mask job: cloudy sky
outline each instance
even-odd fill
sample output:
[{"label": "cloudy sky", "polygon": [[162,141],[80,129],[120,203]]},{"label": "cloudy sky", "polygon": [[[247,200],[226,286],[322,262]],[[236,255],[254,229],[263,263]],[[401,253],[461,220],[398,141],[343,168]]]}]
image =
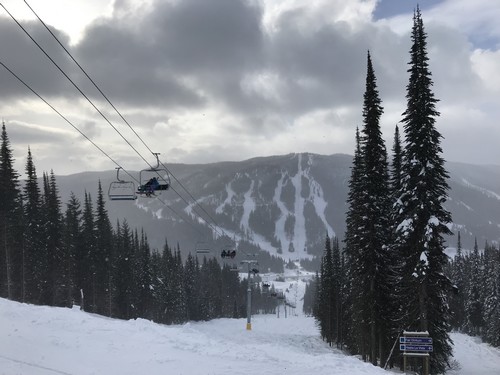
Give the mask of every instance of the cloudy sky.
[{"label": "cloudy sky", "polygon": [[[418,2],[413,0],[28,0],[29,4],[50,27],[123,115],[148,148],[139,139],[104,100],[38,21],[22,0],[9,0],[1,2],[94,103],[129,143],[125,142],[109,123],[91,106],[0,7],[0,61],[12,70],[115,160],[128,171],[147,167],[141,156],[153,164],[154,160],[149,150],[160,153],[165,163],[203,163],[299,152],[313,152],[322,154],[353,153],[355,128],[362,123],[362,99],[365,87],[366,53],[370,51],[385,112],[382,117],[383,132],[390,151],[394,132],[404,110],[413,11]],[[443,137],[443,155],[447,160],[483,164],[500,164],[500,0],[419,0],[428,39],[428,51],[440,116],[436,124]],[[23,173],[28,146],[32,149],[38,173],[52,169],[59,175],[88,170],[107,170],[116,167],[110,160],[0,66],[0,114],[6,123],[18,170]]]}]

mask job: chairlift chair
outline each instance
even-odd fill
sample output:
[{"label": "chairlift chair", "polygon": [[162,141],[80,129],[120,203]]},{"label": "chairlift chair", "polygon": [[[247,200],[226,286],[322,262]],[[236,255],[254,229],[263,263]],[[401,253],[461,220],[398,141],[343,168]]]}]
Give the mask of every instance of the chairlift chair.
[{"label": "chairlift chair", "polygon": [[221,258],[225,259],[227,258],[234,259],[236,255],[236,250],[227,250],[223,249],[221,252]]},{"label": "chairlift chair", "polygon": [[108,191],[108,196],[110,200],[133,200],[137,199],[136,191],[135,188],[135,184],[131,181],[125,181],[120,179],[119,174],[121,167],[116,167],[117,172],[116,177],[116,181],[111,182]]},{"label": "chairlift chair", "polygon": [[200,254],[200,255],[212,253],[210,249],[205,242],[198,241],[196,244],[195,250],[196,254]]},{"label": "chairlift chair", "polygon": [[234,264],[230,267],[230,271],[235,272],[240,272],[241,270],[237,265]]},{"label": "chairlift chair", "polygon": [[140,185],[137,190],[137,193],[142,196],[150,197],[154,197],[157,191],[164,191],[169,189],[170,185],[170,177],[168,171],[165,167],[160,167],[159,156],[158,158],[159,153],[154,153],[157,163],[155,167],[150,168],[141,170],[139,175]]}]

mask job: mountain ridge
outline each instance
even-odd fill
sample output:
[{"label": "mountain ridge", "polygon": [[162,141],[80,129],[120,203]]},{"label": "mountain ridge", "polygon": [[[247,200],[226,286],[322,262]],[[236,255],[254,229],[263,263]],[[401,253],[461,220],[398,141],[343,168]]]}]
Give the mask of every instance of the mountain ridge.
[{"label": "mountain ridge", "polygon": [[[161,200],[140,198],[134,202],[106,202],[111,222],[126,220],[132,227],[144,229],[153,248],[161,248],[166,240],[178,242],[184,253],[195,250],[197,241],[213,240],[213,228],[218,228],[219,235],[223,233],[284,259],[311,258],[322,253],[326,234],[335,235],[342,239],[345,229],[346,203],[352,156],[345,154],[322,155],[311,153],[292,153],[284,155],[277,155],[251,158],[243,161],[230,161],[202,164],[167,164],[168,169],[172,174],[172,190],[162,193]],[[460,230],[464,248],[470,248],[476,236],[479,243],[500,241],[500,166],[447,162],[446,167],[449,173],[449,198],[445,205],[452,214],[453,224],[452,230],[456,233]],[[95,198],[99,179],[105,191],[117,175],[114,171],[86,172],[57,177],[62,203],[66,202],[72,190],[80,200],[86,190]],[[456,239],[448,238],[448,245],[455,246]],[[197,199],[197,203],[192,202],[191,195]],[[188,190],[190,194],[184,193],[182,186]]]}]

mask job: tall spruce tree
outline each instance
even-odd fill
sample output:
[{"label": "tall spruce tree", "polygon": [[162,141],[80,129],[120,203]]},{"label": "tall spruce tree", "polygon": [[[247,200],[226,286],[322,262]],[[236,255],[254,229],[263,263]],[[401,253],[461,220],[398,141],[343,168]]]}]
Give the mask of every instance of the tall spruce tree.
[{"label": "tall spruce tree", "polygon": [[44,173],[44,198],[43,202],[45,233],[46,238],[45,242],[47,261],[47,286],[45,293],[47,304],[55,306],[69,306],[72,302],[67,300],[67,295],[65,291],[66,286],[69,282],[69,273],[64,267],[66,263],[65,258],[64,249],[62,241],[63,237],[63,219],[61,211],[61,204],[58,189],[54,172],[52,170],[49,175]]},{"label": "tall spruce tree", "polygon": [[14,169],[14,161],[10,145],[10,141],[7,134],[5,123],[2,126],[0,150],[0,296],[16,300],[20,300],[22,296],[22,266],[23,262],[22,255],[22,229],[21,225],[22,213],[22,207],[21,196],[18,179],[19,175]]},{"label": "tall spruce tree", "polygon": [[361,152],[364,162],[364,172],[361,176],[361,187],[364,192],[362,196],[363,214],[357,229],[359,249],[359,257],[355,258],[357,277],[362,281],[361,292],[354,300],[354,308],[362,310],[362,317],[364,325],[359,326],[363,342],[368,345],[366,353],[373,364],[377,364],[379,358],[385,360],[387,347],[386,343],[389,329],[386,325],[388,320],[387,310],[388,302],[387,297],[390,291],[387,277],[391,256],[387,249],[389,234],[389,184],[387,154],[380,128],[380,118],[383,112],[376,83],[376,79],[370,55],[368,52],[367,63],[366,90],[364,94],[362,140]]},{"label": "tall spruce tree", "polygon": [[400,296],[401,307],[405,313],[405,329],[428,331],[434,342],[434,350],[431,355],[431,372],[436,373],[443,373],[449,364],[452,348],[452,342],[448,334],[450,315],[447,300],[447,293],[451,285],[450,280],[443,275],[443,269],[447,261],[443,236],[451,234],[448,225],[451,221],[451,215],[443,206],[447,199],[449,188],[447,182],[448,174],[445,169],[440,143],[442,136],[436,129],[435,123],[439,113],[436,109],[437,100],[432,91],[432,81],[428,63],[426,35],[420,11],[416,8],[411,36],[412,44],[410,52],[409,82],[407,86],[407,108],[403,114],[405,141],[401,183],[401,189],[394,207],[396,215],[395,232],[395,244],[399,254],[405,259],[400,281],[404,287]]},{"label": "tall spruce tree", "polygon": [[117,225],[116,255],[114,259],[116,263],[114,271],[114,277],[115,283],[114,304],[116,307],[116,317],[124,319],[129,319],[133,317],[134,313],[134,305],[133,307],[134,297],[133,293],[134,289],[134,280],[133,259],[134,255],[133,240],[133,235],[127,222],[125,220],[122,225]]},{"label": "tall spruce tree", "polygon": [[464,327],[465,321],[465,315],[466,279],[465,259],[462,251],[461,234],[459,231],[457,234],[457,251],[455,256],[451,263],[450,279],[454,285],[453,290],[450,296],[450,307],[452,315],[450,323],[453,329],[461,331]]},{"label": "tall spruce tree", "polygon": [[66,204],[66,209],[64,217],[64,231],[63,235],[64,251],[66,255],[66,263],[65,267],[70,275],[69,279],[69,283],[66,287],[67,298],[73,303],[80,300],[80,295],[77,286],[78,285],[76,274],[78,258],[79,250],[83,245],[81,242],[81,205],[75,194],[71,191],[69,200]]},{"label": "tall spruce tree", "polygon": [[95,311],[100,314],[107,315],[111,315],[112,272],[113,236],[113,232],[106,208],[101,182],[99,180],[98,185],[98,191],[96,207],[95,222],[96,243],[94,256],[95,288],[96,302]]},{"label": "tall spruce tree", "polygon": [[95,258],[96,238],[94,220],[93,207],[90,193],[85,192],[81,226],[80,240],[76,255],[76,261],[75,278],[76,284],[79,294],[80,305],[83,310],[94,312],[95,310],[94,278],[95,272]]},{"label": "tall spruce tree", "polygon": [[359,262],[355,261],[360,257],[359,237],[357,228],[361,226],[361,222],[363,215],[363,209],[364,191],[362,185],[362,176],[365,172],[359,130],[357,127],[356,132],[356,145],[349,183],[349,189],[347,201],[348,205],[348,209],[346,216],[345,248],[344,251],[346,260],[345,299],[345,308],[344,312],[346,317],[344,331],[345,343],[350,349],[352,353],[360,353],[365,354],[363,349],[364,344],[359,334],[358,328],[362,323],[361,311],[354,307],[354,301],[360,294],[362,290],[362,285],[361,280],[357,276],[359,272],[358,268]]},{"label": "tall spruce tree", "polygon": [[27,178],[23,188],[24,202],[23,206],[24,210],[24,254],[25,296],[24,301],[37,304],[41,302],[47,258],[45,252],[42,207],[41,191],[39,186],[35,167],[30,149],[28,148],[27,160],[25,169]]},{"label": "tall spruce tree", "polygon": [[322,338],[323,338],[331,347],[334,341],[334,315],[332,312],[334,308],[333,303],[334,295],[333,291],[334,281],[334,276],[332,250],[330,236],[326,236],[324,253],[321,261],[320,274],[318,290],[318,321]]},{"label": "tall spruce tree", "polygon": [[484,275],[484,302],[483,315],[484,327],[482,332],[482,336],[485,341],[495,346],[500,346],[500,262],[499,251],[492,245],[486,244],[484,251],[484,265],[483,269]]},{"label": "tall spruce tree", "polygon": [[390,183],[391,191],[393,192],[392,196],[395,196],[401,189],[401,185],[402,151],[401,140],[398,126],[395,127],[394,141],[392,150],[393,154],[392,157],[391,170]]}]

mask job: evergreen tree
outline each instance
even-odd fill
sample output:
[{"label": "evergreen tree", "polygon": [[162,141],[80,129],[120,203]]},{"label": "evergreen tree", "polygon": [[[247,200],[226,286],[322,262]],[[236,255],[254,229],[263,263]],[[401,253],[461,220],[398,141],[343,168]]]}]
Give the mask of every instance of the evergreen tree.
[{"label": "evergreen tree", "polygon": [[184,283],[186,298],[187,320],[192,320],[197,321],[201,319],[200,302],[201,295],[200,294],[201,289],[200,280],[200,271],[198,261],[196,257],[194,257],[189,253],[185,262]]},{"label": "evergreen tree", "polygon": [[318,290],[318,295],[319,299],[318,304],[318,321],[322,338],[331,346],[334,341],[334,325],[335,325],[333,312],[334,308],[333,304],[334,302],[334,292],[333,288],[334,284],[334,272],[331,242],[329,235],[326,236],[324,253],[321,264],[320,275]]},{"label": "evergreen tree", "polygon": [[311,281],[306,284],[305,289],[304,296],[303,311],[304,315],[309,316],[315,316],[314,313],[315,313],[314,309],[316,292],[317,288],[317,284],[318,280],[315,276]]},{"label": "evergreen tree", "polygon": [[95,303],[95,312],[105,315],[111,315],[112,269],[111,265],[112,261],[113,247],[113,232],[112,228],[105,205],[103,190],[99,180],[98,186],[98,190],[95,219],[95,231],[96,237],[95,250],[93,259],[94,263]]},{"label": "evergreen tree", "polygon": [[476,238],[472,254],[470,256],[470,260],[471,266],[470,270],[472,278],[469,283],[469,287],[468,296],[465,308],[466,312],[467,321],[466,325],[468,333],[474,335],[480,335],[484,323],[483,318],[483,314],[484,310],[482,301],[481,290],[483,289],[484,285],[480,276],[482,271],[481,262],[478,245]]},{"label": "evergreen tree", "polygon": [[22,297],[23,254],[22,249],[22,229],[21,225],[22,213],[22,208],[21,195],[19,187],[18,175],[13,166],[14,162],[10,145],[10,141],[7,134],[5,123],[3,123],[2,128],[0,150],[0,297],[4,297],[15,300],[20,300]]},{"label": "evergreen tree", "polygon": [[63,230],[61,204],[55,176],[52,170],[50,175],[44,173],[44,185],[43,208],[46,240],[45,241],[47,261],[47,265],[45,297],[45,303],[54,306],[68,306],[72,302],[67,300],[67,296],[65,292],[66,284],[69,283],[69,275],[63,266],[66,264],[64,251],[62,242]]},{"label": "evergreen tree", "polygon": [[79,249],[82,245],[80,241],[81,239],[81,206],[79,201],[73,192],[71,192],[69,200],[66,205],[66,209],[64,217],[64,227],[63,240],[64,252],[66,255],[66,262],[65,267],[69,275],[69,283],[66,287],[67,299],[72,302],[80,300],[80,294],[77,288],[77,279],[76,275],[77,263],[77,254],[79,253]]},{"label": "evergreen tree", "polygon": [[115,263],[115,274],[113,278],[115,280],[114,284],[115,288],[114,299],[114,304],[116,307],[116,317],[123,319],[129,319],[133,317],[134,312],[134,308],[133,304],[134,300],[133,296],[134,284],[133,259],[134,255],[133,242],[133,236],[128,224],[125,220],[122,225],[118,225],[117,232]]},{"label": "evergreen tree", "polygon": [[434,342],[434,350],[431,355],[431,370],[436,373],[443,373],[449,364],[452,348],[452,342],[448,334],[450,317],[446,294],[451,286],[450,280],[443,275],[443,268],[447,261],[443,236],[451,234],[448,225],[451,221],[451,215],[443,206],[447,198],[449,188],[447,182],[448,174],[445,169],[440,142],[441,136],[435,127],[436,118],[439,114],[435,107],[437,101],[431,89],[432,82],[428,64],[426,35],[419,8],[414,13],[414,22],[411,36],[412,42],[409,72],[410,76],[407,88],[407,108],[403,114],[405,142],[400,193],[394,207],[396,215],[395,232],[396,249],[404,259],[404,269],[401,275],[405,293],[400,296],[401,306],[405,312],[405,328],[413,330],[428,331]]},{"label": "evergreen tree", "polygon": [[482,336],[485,341],[495,346],[500,346],[500,262],[500,252],[492,246],[486,244],[484,252],[484,265],[483,269],[484,277],[484,300],[483,315],[484,327]]},{"label": "evergreen tree", "polygon": [[402,151],[401,140],[398,126],[396,126],[395,131],[393,147],[392,152],[393,150],[393,156],[392,160],[391,169],[390,186],[394,196],[401,191],[402,161]]},{"label": "evergreen tree", "polygon": [[371,59],[368,53],[367,64],[366,91],[364,95],[362,152],[365,172],[361,177],[361,185],[364,192],[362,204],[364,213],[361,219],[361,224],[358,228],[360,255],[357,259],[357,275],[363,282],[361,293],[354,301],[355,308],[362,311],[365,326],[360,326],[366,336],[369,331],[369,336],[363,337],[363,341],[369,345],[367,352],[372,363],[376,366],[379,355],[385,358],[386,352],[385,340],[388,335],[388,328],[386,324],[388,317],[386,310],[388,303],[387,296],[390,291],[387,278],[391,257],[387,249],[387,243],[389,236],[389,182],[388,175],[387,154],[380,128],[380,118],[383,112],[376,84],[376,80]]},{"label": "evergreen tree", "polygon": [[362,349],[364,345],[362,339],[358,334],[358,328],[362,323],[361,311],[356,309],[353,302],[360,294],[362,290],[361,280],[356,276],[360,273],[357,268],[360,263],[356,261],[360,256],[360,250],[358,228],[362,225],[364,193],[362,182],[362,177],[365,172],[363,155],[361,149],[361,143],[359,129],[356,129],[356,147],[353,160],[353,164],[351,168],[351,176],[349,181],[348,204],[348,210],[346,214],[345,253],[346,262],[345,297],[345,307],[344,312],[346,317],[344,331],[345,343],[350,349],[352,353],[361,353]]},{"label": "evergreen tree", "polygon": [[96,238],[92,200],[90,194],[85,192],[82,216],[81,235],[80,242],[77,248],[76,258],[75,281],[79,294],[80,307],[86,311],[94,312],[96,307],[94,288],[95,286],[95,258]]},{"label": "evergreen tree", "polygon": [[465,306],[466,286],[465,277],[466,279],[465,259],[462,250],[461,235],[458,231],[457,238],[457,251],[455,256],[451,263],[450,279],[454,285],[450,298],[450,308],[452,315],[450,322],[451,327],[460,331],[463,329],[465,322]]},{"label": "evergreen tree", "polygon": [[145,234],[142,230],[141,234],[140,241],[135,258],[135,268],[137,271],[136,281],[137,285],[137,315],[144,318],[149,319],[153,319],[152,310],[152,304],[153,298],[151,289],[152,285],[151,254],[150,248]]},{"label": "evergreen tree", "polygon": [[25,296],[24,301],[32,303],[40,303],[42,293],[44,286],[44,277],[46,273],[46,267],[47,257],[45,253],[41,192],[38,183],[36,170],[29,147],[26,165],[26,172],[27,178],[23,189],[24,197],[24,239],[23,249],[24,251],[24,262]]}]

